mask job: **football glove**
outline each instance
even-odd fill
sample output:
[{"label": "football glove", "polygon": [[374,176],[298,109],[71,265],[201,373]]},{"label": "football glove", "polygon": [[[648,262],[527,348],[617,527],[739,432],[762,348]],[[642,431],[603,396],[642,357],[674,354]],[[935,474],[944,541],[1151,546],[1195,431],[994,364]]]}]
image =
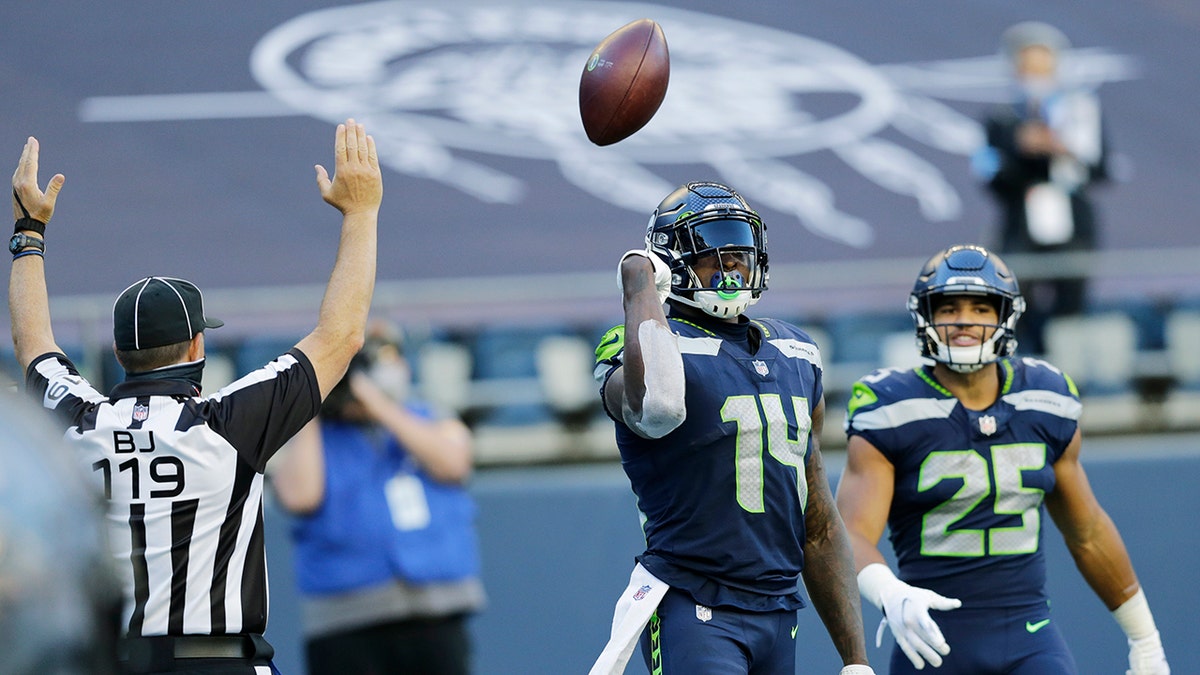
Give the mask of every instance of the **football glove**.
[{"label": "football glove", "polygon": [[961,606],[961,601],[953,598],[947,598],[929,590],[912,586],[898,579],[886,565],[876,563],[864,567],[857,577],[862,597],[870,601],[883,612],[884,617],[876,636],[876,647],[881,645],[884,625],[890,626],[897,644],[916,669],[923,669],[926,662],[935,667],[941,666],[943,656],[950,652],[950,648],[939,628],[929,614],[930,610],[952,610]]},{"label": "football glove", "polygon": [[1126,635],[1129,646],[1129,668],[1126,675],[1169,675],[1170,671],[1155,623],[1143,590],[1139,587],[1136,593],[1119,607],[1112,611],[1112,615]]},{"label": "football glove", "polygon": [[623,293],[623,287],[621,267],[625,259],[631,256],[643,256],[650,260],[653,266],[654,274],[654,282],[660,304],[665,302],[671,290],[671,272],[666,263],[655,253],[646,249],[633,249],[625,253],[621,258],[618,264],[617,277],[618,287]]},{"label": "football glove", "polygon": [[1161,641],[1159,632],[1156,630],[1150,635],[1137,640],[1129,639],[1129,660],[1130,668],[1126,671],[1126,675],[1170,675],[1170,670]]},{"label": "football glove", "polygon": [[875,675],[875,673],[871,667],[867,665],[853,664],[842,668],[839,675]]}]

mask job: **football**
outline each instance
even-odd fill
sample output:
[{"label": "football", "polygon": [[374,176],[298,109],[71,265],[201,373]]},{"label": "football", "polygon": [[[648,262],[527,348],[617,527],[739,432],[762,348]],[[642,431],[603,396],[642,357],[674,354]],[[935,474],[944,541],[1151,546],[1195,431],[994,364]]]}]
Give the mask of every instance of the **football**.
[{"label": "football", "polygon": [[647,18],[632,22],[618,29],[602,40],[592,52],[584,68],[580,82],[579,101],[582,124],[589,140],[599,146],[611,145],[632,135],[650,121],[664,100],[669,80],[669,53],[663,30],[657,22]]}]

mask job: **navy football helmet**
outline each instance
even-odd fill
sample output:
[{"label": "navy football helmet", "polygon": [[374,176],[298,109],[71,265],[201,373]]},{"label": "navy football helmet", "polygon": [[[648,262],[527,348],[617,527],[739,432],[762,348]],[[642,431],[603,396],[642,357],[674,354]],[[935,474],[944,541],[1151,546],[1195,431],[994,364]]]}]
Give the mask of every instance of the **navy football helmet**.
[{"label": "navy football helmet", "polygon": [[[959,245],[937,252],[924,266],[918,276],[908,301],[908,308],[915,324],[917,341],[922,356],[944,364],[958,372],[972,372],[1016,352],[1015,325],[1026,307],[1015,276],[1000,258],[982,247],[971,245]],[[999,318],[993,335],[978,346],[952,347],[943,341],[933,326],[933,313],[941,299],[949,295],[983,296],[995,305]]]},{"label": "navy football helmet", "polygon": [[[729,187],[715,182],[693,182],[682,186],[667,196],[651,215],[646,232],[646,246],[667,264],[672,274],[670,298],[719,318],[736,317],[757,301],[767,287],[768,263],[765,227],[758,215],[736,191]],[[727,268],[711,259],[703,279],[697,271],[697,262],[715,255],[718,261],[736,260],[745,271]]]}]

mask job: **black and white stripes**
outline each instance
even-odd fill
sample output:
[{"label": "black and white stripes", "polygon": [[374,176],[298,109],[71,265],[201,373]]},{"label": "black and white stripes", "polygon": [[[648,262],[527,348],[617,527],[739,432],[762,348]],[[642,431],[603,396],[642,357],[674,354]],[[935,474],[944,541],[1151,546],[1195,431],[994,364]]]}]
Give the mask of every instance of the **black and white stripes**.
[{"label": "black and white stripes", "polygon": [[117,386],[108,397],[95,391],[63,355],[48,355],[35,361],[28,371],[27,386],[67,425],[66,436],[108,501],[108,540],[126,591],[124,622],[130,636],[261,634],[266,628],[268,600],[263,528],[263,467],[270,456],[317,412],[319,396],[312,368],[302,353],[294,350],[209,397],[194,397],[187,381],[136,378]]}]

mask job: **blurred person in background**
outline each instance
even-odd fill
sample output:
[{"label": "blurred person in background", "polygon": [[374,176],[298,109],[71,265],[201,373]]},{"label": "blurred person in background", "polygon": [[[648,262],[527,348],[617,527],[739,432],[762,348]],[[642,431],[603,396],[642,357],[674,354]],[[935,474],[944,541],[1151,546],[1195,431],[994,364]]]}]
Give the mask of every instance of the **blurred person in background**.
[{"label": "blurred person in background", "polygon": [[111,675],[117,668],[116,650],[122,597],[104,536],[102,495],[87,481],[57,433],[30,403],[6,388],[0,394],[0,467],[0,615],[0,673],[11,675]]},{"label": "blurred person in background", "polygon": [[425,675],[462,675],[471,671],[468,617],[482,609],[486,597],[481,580],[474,504],[465,487],[473,469],[473,436],[457,418],[436,415],[428,406],[411,398],[411,375],[400,331],[377,321],[370,327],[366,344],[322,407],[321,414],[292,440],[272,468],[272,481],[280,505],[297,516],[292,531],[297,582],[301,592],[308,668],[311,675],[409,673]]},{"label": "blurred person in background", "polygon": [[[1002,36],[1002,51],[1013,72],[1012,101],[989,111],[985,119],[986,145],[973,157],[973,170],[985,183],[1000,208],[1001,222],[997,250],[1002,253],[1049,253],[1096,250],[1098,244],[1097,217],[1089,189],[1108,179],[1107,162],[1109,153],[1099,99],[1090,88],[1065,84],[1060,78],[1060,56],[1071,45],[1063,33],[1049,24],[1030,21],[1011,26]],[[1044,326],[1049,317],[1082,313],[1086,303],[1086,278],[1069,275],[1050,279],[1037,279],[1026,282],[1027,312],[1017,336],[1025,354],[1044,353]]]}]

